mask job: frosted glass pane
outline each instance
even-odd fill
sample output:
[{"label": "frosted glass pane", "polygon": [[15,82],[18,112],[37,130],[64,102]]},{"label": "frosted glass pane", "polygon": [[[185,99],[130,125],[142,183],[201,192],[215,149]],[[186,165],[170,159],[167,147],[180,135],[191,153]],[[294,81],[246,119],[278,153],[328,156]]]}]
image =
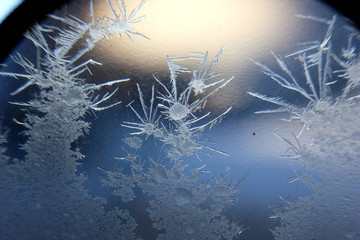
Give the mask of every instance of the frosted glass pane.
[{"label": "frosted glass pane", "polygon": [[77,0],[65,5],[31,30],[1,65],[0,104],[0,232],[5,239],[278,239],[360,239],[359,151],[360,147],[359,62],[359,31],[343,16],[319,1],[265,0],[150,0],[146,1],[98,0]]}]

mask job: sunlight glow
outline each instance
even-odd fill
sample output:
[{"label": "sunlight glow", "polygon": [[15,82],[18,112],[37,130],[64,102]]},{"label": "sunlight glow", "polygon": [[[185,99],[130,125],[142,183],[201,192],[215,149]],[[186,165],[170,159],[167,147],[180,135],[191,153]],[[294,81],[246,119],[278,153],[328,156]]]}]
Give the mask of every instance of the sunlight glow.
[{"label": "sunlight glow", "polygon": [[[249,80],[243,77],[248,68],[254,67],[248,57],[258,58],[271,51],[282,47],[294,37],[292,22],[295,14],[302,10],[293,1],[283,0],[195,0],[148,0],[140,15],[146,15],[145,19],[133,28],[151,39],[149,41],[137,35],[133,37],[135,44],[131,43],[127,37],[115,38],[105,42],[101,49],[107,51],[105,58],[114,65],[130,67],[134,72],[143,71],[149,71],[149,74],[154,74],[153,69],[163,72],[167,72],[166,56],[186,56],[191,52],[209,52],[209,60],[225,45],[225,49],[219,61],[214,68],[215,72],[225,72],[229,77],[235,75],[234,81],[216,96],[222,101],[212,100],[207,104],[210,106],[216,104],[216,108],[223,109],[231,103],[235,107],[243,108],[248,102],[248,96],[244,91],[244,84],[249,84]],[[97,9],[103,9],[99,14],[113,15],[105,1],[99,1]],[[125,1],[129,13],[142,1]]]}]

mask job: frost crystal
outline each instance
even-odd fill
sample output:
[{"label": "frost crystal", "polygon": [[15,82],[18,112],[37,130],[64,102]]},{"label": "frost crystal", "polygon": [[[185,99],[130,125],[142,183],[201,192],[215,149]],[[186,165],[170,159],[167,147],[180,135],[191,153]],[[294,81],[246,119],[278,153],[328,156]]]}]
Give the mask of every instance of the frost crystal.
[{"label": "frost crystal", "polygon": [[[210,115],[210,112],[203,114],[198,118],[197,113],[205,106],[207,99],[229,83],[234,77],[219,80],[209,84],[202,90],[204,90],[208,87],[215,87],[213,90],[206,94],[197,97],[198,91],[192,85],[196,79],[203,81],[212,79],[224,73],[214,74],[209,74],[210,69],[218,59],[223,50],[223,47],[205,70],[204,69],[208,53],[198,53],[194,56],[184,57],[168,57],[167,60],[170,72],[170,78],[171,92],[159,79],[154,76],[155,79],[161,86],[166,93],[159,93],[158,99],[162,101],[157,107],[164,109],[161,113],[165,120],[169,120],[169,129],[162,123],[162,136],[160,140],[171,147],[168,151],[168,156],[172,159],[176,160],[185,155],[190,156],[195,154],[203,149],[208,149],[213,150],[219,153],[224,153],[203,145],[197,142],[198,133],[207,127],[211,127],[217,122],[221,121],[221,118],[231,110],[231,106],[224,112],[206,123],[198,124]],[[192,71],[179,64],[190,59],[200,60],[201,65],[199,70],[192,70],[193,76],[188,83],[188,87],[179,94],[177,79],[181,73],[187,73]],[[191,101],[192,96],[195,98]]]},{"label": "frost crystal", "polygon": [[139,131],[131,133],[131,135],[137,135],[144,134],[147,136],[145,137],[152,136],[152,135],[157,138],[161,138],[162,136],[162,131],[159,127],[159,121],[160,117],[156,118],[157,109],[157,105],[153,110],[154,104],[154,85],[152,88],[152,93],[150,103],[149,112],[147,112],[147,108],[144,102],[143,97],[139,84],[137,84],[138,92],[141,105],[144,116],[143,117],[131,106],[132,102],[128,104],[128,105],[135,114],[140,122],[141,123],[131,122],[126,121],[121,125],[123,126],[131,129],[135,129]]},{"label": "frost crystal", "polygon": [[[105,38],[109,38],[116,34],[120,36],[125,33],[131,41],[134,42],[130,35],[131,34],[140,36],[148,40],[148,38],[142,34],[134,30],[133,25],[134,25],[142,21],[146,17],[144,16],[137,17],[137,16],[146,3],[146,0],[142,0],[139,6],[137,6],[128,16],[127,13],[126,6],[123,0],[114,0],[115,4],[111,4],[111,0],[107,0],[108,3],[115,17],[115,19],[110,18],[106,17],[102,20],[104,25],[103,27],[106,34]],[[116,8],[117,6],[118,14]]]},{"label": "frost crystal", "polygon": [[[254,61],[264,73],[281,86],[285,88],[298,93],[309,102],[305,107],[292,105],[279,97],[270,97],[257,93],[248,93],[253,96],[280,106],[280,109],[261,111],[257,113],[290,112],[291,120],[295,120],[303,124],[303,128],[297,136],[293,135],[294,142],[275,133],[277,137],[287,144],[288,150],[281,156],[299,162],[309,169],[316,170],[322,180],[315,180],[310,174],[298,174],[295,169],[296,176],[290,178],[290,182],[301,180],[313,190],[312,194],[293,201],[284,201],[284,208],[275,210],[275,217],[279,218],[281,225],[272,230],[275,239],[347,239],[360,236],[360,231],[357,222],[360,222],[360,195],[354,190],[359,188],[359,177],[360,165],[358,164],[360,144],[359,124],[360,108],[359,95],[357,95],[359,74],[358,59],[357,60],[358,44],[354,43],[354,37],[359,33],[352,30],[349,35],[346,48],[342,48],[342,54],[337,54],[332,42],[337,34],[335,28],[336,16],[329,20],[306,15],[297,15],[301,18],[327,25],[327,30],[323,39],[300,44],[305,48],[288,55],[287,58],[295,56],[300,62],[304,77],[303,83],[298,80],[291,72],[283,60],[273,54],[279,66],[287,76],[285,77],[276,73],[263,64]],[[299,139],[303,133],[311,136],[311,143],[305,146]],[[333,91],[340,81],[344,82],[339,85],[340,91]],[[335,79],[335,74],[342,79]]]},{"label": "frost crystal", "polygon": [[175,169],[166,169],[167,180],[157,184],[151,184],[151,180],[154,176],[154,172],[157,168],[150,168],[146,174],[144,180],[137,183],[150,195],[156,199],[150,201],[150,207],[148,211],[153,222],[153,226],[160,230],[165,230],[166,233],[160,234],[157,239],[232,239],[237,236],[242,231],[242,227],[233,222],[230,222],[226,217],[221,215],[223,208],[230,202],[224,201],[215,203],[206,208],[205,202],[210,197],[209,186],[202,183],[198,184],[198,174],[186,175],[182,172]]},{"label": "frost crystal", "polygon": [[[276,73],[266,66],[253,60],[253,62],[261,68],[262,72],[270,77],[274,81],[282,87],[298,93],[309,101],[308,109],[315,105],[320,101],[330,101],[330,85],[335,83],[337,81],[331,81],[329,77],[331,76],[331,57],[335,56],[332,51],[331,44],[331,40],[336,20],[336,15],[330,20],[324,21],[326,20],[304,15],[299,15],[299,17],[325,23],[328,27],[324,38],[320,41],[313,41],[301,44],[305,46],[305,48],[287,55],[286,58],[296,56],[302,66],[306,82],[302,84],[298,79],[296,79],[284,61],[273,52],[274,57],[279,66],[287,76],[284,76]],[[290,113],[290,120],[296,119],[301,121],[305,124],[303,129],[307,128],[307,122],[304,122],[303,114],[305,108],[303,108],[290,104],[279,97],[269,97],[258,93],[248,92],[252,96],[256,97],[262,100],[267,101],[279,106],[281,108],[262,111],[258,111],[257,113],[271,113],[286,112]],[[313,78],[312,72],[316,72],[316,79]],[[299,135],[303,132],[301,131]]]},{"label": "frost crystal", "polygon": [[[226,80],[224,79],[215,82],[208,86],[217,86],[214,90],[202,97],[190,103],[190,95],[194,90],[196,95],[199,92],[192,87],[192,82],[194,82],[194,77],[189,83],[190,86],[180,93],[178,93],[177,77],[180,73],[185,72],[189,72],[187,68],[181,66],[178,62],[180,62],[189,59],[199,59],[198,57],[168,57],[167,60],[170,72],[170,82],[172,87],[170,91],[159,79],[154,76],[155,80],[162,86],[166,93],[164,94],[162,93],[157,97],[165,103],[157,105],[165,111],[162,111],[166,118],[176,122],[185,122],[191,120],[195,122],[198,118],[194,115],[196,111],[202,108],[206,102],[207,99],[229,83],[234,77],[232,77]],[[201,77],[202,81],[206,81],[203,79],[222,51],[222,48],[208,68]],[[201,64],[200,73],[206,61],[207,52],[202,59],[200,57]],[[199,78],[197,70],[193,71],[195,77]],[[206,79],[206,80],[222,74],[211,75],[213,76]]]},{"label": "frost crystal", "polygon": [[[15,159],[10,163],[1,155],[1,167],[0,230],[2,238],[7,239],[134,239],[135,220],[131,217],[128,211],[116,208],[106,211],[104,209],[105,199],[91,197],[84,188],[83,184],[86,178],[81,174],[77,173],[78,161],[84,157],[77,148],[72,147],[75,141],[89,131],[90,124],[83,120],[85,114],[91,111],[99,111],[107,109],[120,103],[105,104],[117,92],[117,88],[100,95],[96,93],[105,86],[110,89],[114,86],[129,79],[115,80],[100,84],[87,83],[81,76],[83,72],[87,71],[90,64],[102,65],[91,58],[86,60],[86,55],[103,36],[98,35],[104,33],[94,19],[91,1],[90,8],[91,21],[87,23],[73,16],[65,17],[51,15],[62,27],[55,26],[35,25],[33,29],[24,36],[31,41],[37,49],[36,63],[32,62],[19,53],[13,57],[14,62],[23,68],[24,73],[0,72],[2,76],[27,79],[23,85],[11,93],[12,97],[26,90],[30,86],[38,87],[38,94],[26,102],[10,102],[24,108],[25,116],[23,120],[14,120],[27,129],[23,132],[28,138],[21,148],[26,152],[25,161]],[[128,21],[135,22],[133,14]],[[80,46],[78,51],[73,50],[75,45]],[[137,14],[140,9],[132,13]]]},{"label": "frost crystal", "polygon": [[136,137],[128,137],[124,139],[124,142],[129,146],[132,148],[136,149],[140,149],[142,144],[142,140],[140,138]]},{"label": "frost crystal", "polygon": [[198,58],[200,60],[201,64],[200,68],[192,71],[193,75],[193,77],[189,83],[189,87],[194,91],[195,95],[202,93],[208,88],[216,85],[221,83],[226,80],[224,79],[218,80],[212,83],[206,83],[218,77],[219,76],[223,75],[223,73],[211,73],[210,71],[212,67],[218,60],[224,48],[223,46],[221,49],[208,66],[206,69],[205,66],[207,60],[208,52],[204,53],[193,53],[195,54],[194,58]]},{"label": "frost crystal", "polygon": [[[195,157],[197,162],[203,163],[198,154],[207,150],[227,155],[221,151],[202,144],[199,138],[201,132],[219,122],[231,110],[231,106],[221,114],[206,122],[211,112],[203,114],[201,112],[208,98],[227,85],[234,77],[218,80],[212,83],[208,82],[223,74],[210,74],[210,69],[218,59],[223,50],[222,48],[207,68],[205,66],[208,54],[197,53],[193,56],[187,57],[167,57],[170,73],[170,91],[166,84],[155,77],[156,82],[162,87],[155,98],[155,86],[151,88],[150,105],[146,105],[140,85],[137,84],[140,106],[140,111],[136,110],[134,100],[127,105],[139,121],[135,122],[125,121],[122,126],[136,131],[129,133],[139,137],[127,137],[126,143],[135,148],[133,142],[141,142],[140,137],[145,136],[145,141],[151,140],[150,135],[162,142],[161,150],[165,149],[167,158],[160,162],[154,161],[146,150],[143,154],[149,161],[142,162],[138,159],[127,161],[125,168],[130,168],[131,175],[126,175],[124,168],[107,171],[103,184],[114,189],[114,195],[120,196],[122,201],[133,200],[134,187],[140,188],[142,192],[151,198],[148,213],[154,228],[161,231],[156,239],[233,239],[243,231],[242,227],[223,216],[224,208],[234,201],[238,185],[242,179],[236,182],[229,181],[229,171],[226,179],[217,179],[214,174],[208,176],[215,180],[216,184],[205,183],[199,180],[202,174],[208,174],[212,172],[204,163],[201,167],[184,170],[190,167],[182,161],[182,156]],[[177,80],[192,71],[182,65],[187,60],[195,60],[200,60],[200,69],[192,70],[193,75],[189,77],[185,89],[181,90]],[[158,108],[163,109],[157,118],[156,114]],[[205,93],[208,87],[214,87],[209,93]],[[127,157],[116,159],[127,160]],[[201,81],[201,85],[196,85]]]},{"label": "frost crystal", "polygon": [[[134,209],[120,209],[137,201],[138,194],[146,195],[150,200],[141,214],[148,214],[154,229],[159,230],[157,239],[232,239],[238,236],[244,229],[226,216],[226,209],[234,200],[238,185],[242,180],[230,181],[228,169],[226,179],[218,179],[197,154],[208,150],[226,155],[223,151],[204,145],[200,138],[201,132],[218,123],[231,110],[230,106],[217,116],[212,116],[210,112],[202,113],[207,100],[231,82],[234,77],[220,78],[225,73],[212,73],[212,69],[222,53],[223,47],[207,65],[208,53],[192,53],[187,57],[167,57],[171,80],[166,84],[155,77],[154,83],[161,85],[157,93],[153,85],[151,89],[151,99],[145,102],[141,84],[137,84],[139,101],[131,101],[126,108],[135,115],[135,120],[123,121],[122,126],[132,131],[123,139],[127,149],[125,154],[115,158],[114,169],[96,168],[105,176],[99,180],[103,186],[112,189],[112,198],[121,200],[117,206],[107,205],[106,199],[91,196],[84,187],[86,178],[80,171],[79,160],[85,157],[77,145],[78,139],[90,131],[90,123],[85,120],[86,113],[105,110],[121,103],[110,101],[119,93],[118,89],[128,78],[95,84],[84,78],[91,65],[102,66],[100,62],[86,56],[99,43],[116,35],[126,35],[133,43],[133,35],[149,39],[133,28],[145,18],[139,14],[146,4],[144,0],[128,14],[124,0],[106,0],[114,16],[95,19],[93,4],[90,0],[90,20],[86,22],[74,16],[49,15],[57,25],[37,25],[25,36],[36,48],[36,58],[28,58],[21,54],[14,55],[11,59],[23,69],[23,73],[0,72],[2,76],[26,80],[23,84],[11,93],[14,98],[29,90],[30,85],[37,93],[23,102],[9,102],[14,105],[22,107],[23,118],[13,120],[25,129],[23,133],[26,139],[20,148],[26,153],[24,160],[10,159],[5,153],[6,134],[0,131],[0,227],[1,237],[5,239],[137,239],[136,228],[137,224],[131,214]],[[188,69],[184,66],[189,61],[198,61],[199,68]],[[153,139],[154,152],[145,150]],[[157,162],[151,155],[158,149],[159,155]],[[186,164],[185,155],[196,160]],[[185,84],[177,84],[185,78]]]}]

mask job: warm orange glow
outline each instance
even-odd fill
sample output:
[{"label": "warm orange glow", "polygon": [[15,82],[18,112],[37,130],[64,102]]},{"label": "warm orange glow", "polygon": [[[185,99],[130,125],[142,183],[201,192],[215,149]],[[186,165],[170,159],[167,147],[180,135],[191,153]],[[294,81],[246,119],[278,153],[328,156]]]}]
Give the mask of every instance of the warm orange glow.
[{"label": "warm orange glow", "polygon": [[[253,70],[253,64],[249,61],[248,56],[257,59],[272,50],[276,50],[286,42],[292,34],[292,26],[290,22],[295,19],[294,15],[300,10],[294,8],[294,1],[284,0],[149,0],[139,15],[146,15],[146,19],[133,27],[152,40],[147,40],[137,36],[132,36],[136,44],[132,44],[126,36],[105,41],[101,47],[102,56],[106,50],[106,58],[115,65],[126,66],[132,71],[144,70],[150,73],[157,71],[167,71],[166,56],[171,55],[186,56],[190,52],[209,52],[210,60],[225,44],[225,49],[219,63],[215,66],[217,71],[226,72],[228,77],[235,75],[235,79],[227,88],[216,94],[210,104],[223,109],[223,106],[218,106],[215,102],[225,106],[244,107],[248,99],[246,93],[249,79],[245,79],[245,75],[249,76],[249,73],[243,74],[249,66]],[[102,5],[96,7],[98,15],[105,14],[112,16],[106,1],[100,1]],[[140,0],[125,0],[129,12],[140,3]],[[105,10],[99,14],[99,8]],[[220,97],[221,101],[215,100]]]}]

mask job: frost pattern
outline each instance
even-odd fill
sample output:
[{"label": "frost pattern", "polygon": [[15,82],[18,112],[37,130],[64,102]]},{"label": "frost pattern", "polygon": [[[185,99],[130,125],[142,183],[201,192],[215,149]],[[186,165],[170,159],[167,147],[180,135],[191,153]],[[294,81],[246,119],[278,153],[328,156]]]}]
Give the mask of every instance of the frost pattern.
[{"label": "frost pattern", "polygon": [[[26,152],[25,160],[11,159],[5,155],[6,134],[0,133],[0,191],[0,231],[3,238],[14,239],[135,239],[137,223],[130,214],[131,210],[122,209],[123,204],[105,211],[106,199],[93,197],[84,188],[85,175],[77,172],[80,159],[84,157],[74,143],[90,131],[90,123],[84,120],[84,115],[92,111],[102,111],[117,105],[122,102],[109,103],[121,84],[129,79],[112,80],[101,84],[92,84],[82,78],[84,72],[89,71],[90,65],[103,65],[97,61],[86,56],[97,44],[116,35],[121,37],[125,35],[133,42],[132,36],[147,37],[133,29],[145,16],[137,16],[147,1],[143,1],[129,15],[124,0],[106,0],[114,16],[95,20],[92,1],[90,1],[90,21],[85,22],[73,16],[49,15],[57,26],[36,24],[25,36],[37,49],[36,61],[32,62],[20,53],[12,57],[13,61],[23,68],[23,73],[0,72],[2,76],[27,80],[23,85],[10,94],[14,97],[26,91],[31,86],[37,89],[37,95],[24,102],[9,102],[24,109],[25,118],[13,120],[25,129],[26,142],[20,148]],[[141,110],[137,110],[133,101],[126,105],[136,117],[136,121],[124,121],[122,126],[132,131],[123,140],[131,150],[127,151],[125,156],[116,158],[117,164],[113,170],[98,169],[105,174],[101,185],[113,189],[113,194],[126,203],[134,201],[137,196],[135,189],[139,189],[150,198],[149,206],[146,210],[154,228],[160,231],[157,239],[232,239],[238,237],[244,228],[224,214],[226,207],[233,203],[240,183],[246,176],[236,180],[230,180],[230,168],[226,168],[226,177],[220,179],[205,164],[198,153],[208,153],[228,154],[207,145],[201,139],[201,132],[211,128],[230,111],[231,107],[215,116],[208,112],[203,113],[207,100],[232,81],[235,77],[223,78],[224,73],[213,73],[212,69],[225,48],[221,49],[208,64],[208,53],[192,53],[186,57],[168,56],[167,61],[170,72],[169,82],[155,78],[150,101],[145,101],[141,87],[137,84]],[[149,156],[143,161],[136,153],[150,140],[162,145],[161,152],[166,160],[156,161]],[[200,67],[192,69],[185,67],[187,61],[196,61]],[[103,87],[112,90],[100,94]],[[192,161],[184,160],[184,156],[192,157]],[[160,89],[155,92],[155,85]]]},{"label": "frost pattern", "polygon": [[[108,37],[117,29],[101,28],[99,23],[104,21],[105,17],[96,24],[91,3],[90,8],[91,22],[85,22],[73,16],[63,17],[51,15],[54,20],[62,22],[66,26],[61,29],[54,26],[37,25],[25,35],[37,48],[37,60],[34,64],[24,56],[18,54],[12,59],[23,68],[24,73],[1,72],[0,75],[24,79],[28,81],[10,95],[16,95],[33,85],[39,88],[38,95],[26,102],[10,102],[24,108],[25,117],[22,121],[14,120],[27,129],[23,132],[27,137],[27,141],[20,147],[26,152],[25,161],[5,157],[1,148],[0,188],[1,192],[0,205],[1,218],[0,229],[2,238],[7,239],[134,239],[135,220],[131,217],[128,211],[115,208],[109,211],[104,210],[105,199],[91,197],[83,187],[85,176],[76,173],[78,162],[83,156],[78,149],[72,147],[72,143],[89,130],[90,124],[82,119],[87,112],[104,110],[119,104],[120,102],[109,104],[105,103],[117,92],[117,85],[130,79],[115,80],[100,84],[87,83],[81,78],[81,74],[88,69],[89,64],[102,64],[91,59],[86,60],[85,54],[91,50],[100,39]],[[126,12],[122,20],[130,21],[123,31],[130,33],[136,33],[131,27],[142,20],[135,17],[145,2],[144,2],[126,19]],[[105,86],[112,87],[112,91],[101,96],[96,92]],[[83,47],[76,52],[72,54],[75,45]],[[4,143],[4,137],[0,136],[0,144]],[[125,12],[125,6],[123,1],[122,6]],[[95,36],[94,31],[100,31]]]},{"label": "frost pattern", "polygon": [[144,102],[143,95],[140,88],[139,84],[137,84],[138,91],[142,109],[143,113],[143,117],[130,105],[134,102],[133,101],[127,105],[135,114],[140,121],[139,123],[133,122],[129,122],[125,121],[122,125],[124,127],[138,130],[138,132],[133,132],[129,134],[134,135],[146,134],[146,138],[150,136],[154,136],[155,138],[159,138],[163,137],[163,133],[159,126],[159,121],[160,117],[156,117],[156,115],[158,107],[154,108],[154,86],[152,86],[152,92],[149,109],[147,112],[147,108]]},{"label": "frost pattern", "polygon": [[[298,17],[328,26],[323,39],[301,43],[304,48],[286,56],[286,58],[294,57],[300,62],[303,73],[303,80],[296,79],[283,59],[273,54],[284,75],[276,73],[266,66],[253,60],[261,69],[264,73],[281,86],[298,93],[307,100],[308,104],[304,106],[296,106],[279,97],[269,97],[259,93],[248,92],[253,96],[280,106],[276,109],[256,112],[265,113],[288,112],[290,116],[290,121],[297,121],[304,125],[298,136],[293,135],[293,140],[274,134],[289,147],[282,157],[301,162],[307,168],[318,172],[321,179],[316,181],[310,174],[300,174],[295,171],[297,176],[290,178],[290,182],[302,181],[313,190],[313,194],[302,197],[294,201],[284,201],[284,208],[275,210],[274,218],[279,218],[281,225],[272,230],[275,239],[360,239],[360,229],[357,223],[360,222],[360,195],[356,189],[359,189],[360,178],[358,173],[360,169],[359,158],[360,141],[359,122],[360,110],[359,95],[357,95],[359,74],[358,67],[358,46],[357,39],[359,35],[358,31],[348,27],[349,33],[346,46],[338,53],[331,40],[336,37],[336,15],[331,19],[325,19],[307,15],[298,15]],[[303,134],[311,135],[311,143],[306,145],[302,144],[300,139]],[[332,86],[336,86],[342,90],[339,92]]]},{"label": "frost pattern", "polygon": [[[135,109],[135,101],[130,102],[127,106],[135,116],[137,121],[125,121],[122,126],[131,130],[130,135],[136,135],[138,139],[143,138],[145,143],[153,139],[155,144],[162,144],[160,155],[165,152],[166,159],[159,161],[153,160],[152,156],[146,155],[146,160],[142,160],[133,152],[126,151],[128,155],[115,159],[122,161],[121,168],[105,171],[105,177],[101,182],[114,190],[113,194],[119,196],[123,202],[133,201],[136,197],[134,189],[138,187],[150,198],[150,205],[147,211],[152,222],[153,227],[161,232],[156,239],[233,239],[240,235],[244,228],[223,215],[224,209],[235,200],[235,196],[238,191],[238,185],[246,176],[235,181],[230,180],[230,168],[227,169],[227,177],[219,180],[200,158],[199,153],[209,150],[221,154],[228,155],[214,148],[207,146],[200,140],[201,132],[217,123],[231,110],[231,106],[222,113],[210,119],[210,112],[202,113],[207,99],[229,83],[235,77],[217,79],[225,73],[210,73],[211,68],[217,61],[224,48],[222,48],[206,68],[207,53],[195,53],[187,57],[168,57],[167,60],[170,72],[170,80],[167,84],[154,77],[161,90],[155,94],[155,87],[152,85],[149,105],[147,105],[139,84],[137,84],[141,111]],[[184,66],[186,61],[197,61],[201,64],[199,69],[191,70]],[[194,162],[188,162],[182,159],[185,156],[195,158]],[[179,84],[179,78],[186,83]],[[186,86],[182,91],[180,86]],[[196,80],[202,84],[195,84]]]},{"label": "frost pattern", "polygon": [[[200,122],[207,118],[210,114],[210,112],[196,116],[199,111],[205,107],[207,99],[229,83],[234,77],[226,79],[217,80],[207,86],[215,87],[209,93],[205,93],[191,100],[191,94],[198,95],[197,90],[193,88],[191,83],[204,66],[207,59],[207,53],[198,56],[182,57],[168,57],[167,60],[170,72],[170,79],[171,91],[158,79],[154,76],[155,79],[161,86],[166,93],[159,93],[158,99],[162,101],[157,107],[165,109],[161,112],[165,120],[169,121],[170,128],[166,128],[166,124],[162,124],[164,133],[161,139],[165,144],[171,146],[167,153],[170,159],[176,160],[185,155],[190,156],[196,154],[203,149],[209,149],[226,155],[227,154],[197,142],[198,134],[207,127],[211,127],[222,119],[231,109],[230,106],[226,111],[209,121],[201,124]],[[188,86],[180,94],[178,91],[177,76],[181,73],[187,72],[193,72],[193,78],[189,81]],[[201,65],[200,70],[190,70],[180,65],[179,62],[189,59],[195,59],[200,61]],[[204,78],[218,58],[223,50],[222,48],[208,67],[201,79],[205,80]],[[223,73],[218,74],[210,74],[209,79],[222,75]]]},{"label": "frost pattern", "polygon": [[[185,175],[181,172],[174,170],[166,170],[167,177],[167,181],[160,182],[157,184],[147,185],[142,188],[156,199],[150,201],[150,207],[148,211],[153,222],[153,226],[161,231],[163,229],[167,232],[164,234],[160,234],[157,239],[232,239],[237,236],[242,232],[243,228],[234,222],[229,221],[226,217],[221,215],[222,209],[231,201],[223,201],[215,202],[208,207],[202,207],[202,205],[211,196],[209,192],[210,185],[202,184],[197,185],[198,178],[197,174]],[[153,172],[151,169],[147,178],[153,178]]]},{"label": "frost pattern", "polygon": [[[167,167],[152,160],[149,167],[147,163],[142,162],[138,159],[131,162],[132,175],[126,175],[121,172],[115,171],[107,171],[107,177],[104,181],[105,185],[112,187],[121,192],[121,198],[125,203],[129,200],[125,196],[133,194],[133,190],[127,186],[134,186],[134,184],[141,188],[144,193],[151,197],[150,206],[147,211],[155,229],[166,231],[158,235],[157,239],[233,239],[242,233],[244,228],[222,215],[223,211],[233,200],[234,194],[238,191],[237,186],[245,177],[238,180],[236,184],[230,184],[220,181],[216,183],[205,183],[199,180],[205,174],[209,173],[200,169],[192,169],[191,173],[186,173],[185,166],[178,165],[178,166]],[[122,177],[120,178],[113,178],[114,174]],[[122,184],[125,180],[129,184],[126,186]],[[221,187],[221,192],[217,191]]]}]

